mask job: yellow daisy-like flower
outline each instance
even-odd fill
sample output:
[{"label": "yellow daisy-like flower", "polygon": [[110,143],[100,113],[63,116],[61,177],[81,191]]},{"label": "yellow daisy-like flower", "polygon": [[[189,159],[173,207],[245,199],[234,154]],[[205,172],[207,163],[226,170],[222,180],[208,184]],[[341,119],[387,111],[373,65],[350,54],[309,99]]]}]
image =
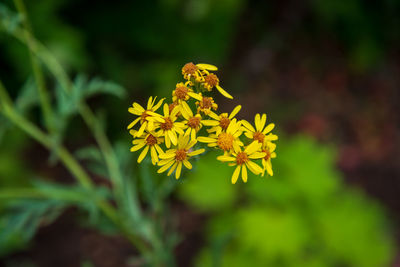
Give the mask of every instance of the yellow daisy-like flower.
[{"label": "yellow daisy-like flower", "polygon": [[207,130],[210,133],[215,132],[216,135],[219,135],[222,131],[226,131],[231,121],[241,109],[241,106],[239,105],[237,106],[236,106],[230,114],[226,113],[223,113],[218,116],[218,115],[211,111],[208,115],[213,119],[218,122],[218,125],[211,128]]},{"label": "yellow daisy-like flower", "polygon": [[[164,153],[160,146],[158,145],[163,142],[163,138],[159,137],[160,136],[155,133],[149,133],[147,132],[132,141],[133,147],[131,147],[130,151],[133,152],[137,151],[144,147],[137,160],[138,164],[139,162],[140,164],[147,154],[148,151],[150,150],[152,164],[154,165],[159,161],[158,156],[158,154],[160,154]],[[136,131],[132,130],[130,132],[134,137],[136,133]]]},{"label": "yellow daisy-like flower", "polygon": [[208,126],[214,126],[218,125],[218,121],[208,120],[204,120],[200,114],[198,114],[194,115],[188,104],[186,102],[182,102],[182,107],[181,111],[182,115],[186,120],[182,121],[182,122],[187,128],[185,135],[186,136],[190,135],[192,140],[196,140],[196,133],[200,130],[203,125]]},{"label": "yellow daisy-like flower", "polygon": [[261,148],[262,144],[255,141],[254,140],[251,144],[246,147],[244,151],[240,149],[235,151],[230,155],[223,155],[216,158],[223,162],[229,162],[229,166],[236,166],[231,179],[232,184],[235,184],[237,181],[241,171],[241,175],[243,182],[247,183],[248,176],[247,172],[247,168],[252,172],[257,175],[262,174],[263,170],[259,165],[252,161],[252,160],[256,159],[260,159],[266,156],[266,152],[259,152],[260,148]]},{"label": "yellow daisy-like flower", "polygon": [[248,122],[246,120],[242,120],[242,122],[243,128],[245,132],[245,136],[249,138],[250,139],[255,140],[262,144],[266,141],[268,140],[270,141],[277,140],[278,136],[271,134],[267,136],[265,135],[268,133],[275,127],[275,123],[271,123],[266,126],[266,121],[267,117],[264,113],[261,117],[260,114],[256,114],[255,119],[255,128]]},{"label": "yellow daisy-like flower", "polygon": [[276,144],[269,142],[267,142],[263,145],[262,150],[262,151],[266,153],[265,157],[262,158],[263,171],[262,176],[264,176],[265,170],[266,170],[269,175],[273,177],[273,173],[271,159],[276,157],[277,156],[275,151],[276,147]]},{"label": "yellow daisy-like flower", "polygon": [[177,135],[176,133],[182,134],[184,133],[183,129],[185,128],[184,124],[180,122],[176,122],[177,118],[177,115],[180,109],[177,105],[170,113],[169,105],[165,103],[163,107],[164,117],[162,117],[164,121],[164,122],[159,124],[160,129],[158,133],[163,136],[165,137],[165,144],[168,149],[171,145],[171,143],[175,145],[177,144]]},{"label": "yellow daisy-like flower", "polygon": [[185,79],[189,81],[193,78],[196,80],[200,77],[201,77],[201,73],[199,67],[194,64],[191,62],[189,62],[184,65],[182,69],[182,73],[184,78]]},{"label": "yellow daisy-like flower", "polygon": [[178,83],[175,90],[173,90],[172,94],[173,98],[173,102],[180,103],[183,101],[187,101],[191,97],[199,100],[200,98],[201,97],[197,94],[193,92],[193,90],[183,83]]},{"label": "yellow daisy-like flower", "polygon": [[237,122],[236,118],[231,120],[231,121],[228,127],[225,132],[221,132],[219,135],[213,134],[207,137],[203,137],[201,136],[197,138],[197,140],[204,143],[208,143],[208,147],[217,147],[221,149],[226,152],[229,152],[233,150],[240,150],[240,146],[244,146],[243,145],[239,138],[242,132],[241,122]]},{"label": "yellow daisy-like flower", "polygon": [[175,177],[179,179],[183,164],[187,169],[192,169],[192,165],[189,161],[190,158],[196,155],[203,153],[205,149],[192,150],[192,147],[196,144],[197,140],[191,140],[189,143],[189,136],[180,135],[178,140],[178,144],[177,148],[168,150],[164,154],[160,154],[159,156],[161,160],[158,163],[159,166],[163,166],[156,172],[160,173],[164,172],[168,169],[170,169],[167,175],[171,175],[174,170],[176,170]]},{"label": "yellow daisy-like flower", "polygon": [[200,111],[207,115],[210,113],[211,109],[217,110],[218,106],[214,101],[212,97],[206,97],[200,94],[199,95],[199,101],[196,102],[197,108],[197,112],[201,112]]},{"label": "yellow daisy-like flower", "polygon": [[216,74],[211,73],[207,73],[209,72],[205,71],[207,74],[204,78],[203,86],[209,91],[211,91],[214,87],[224,96],[230,99],[233,99],[233,97],[222,88],[219,84],[219,79]]},{"label": "yellow daisy-like flower", "polygon": [[145,109],[139,104],[135,102],[132,105],[128,110],[131,113],[138,116],[133,122],[129,124],[127,128],[130,129],[136,125],[140,121],[141,125],[140,129],[136,132],[136,136],[141,136],[146,129],[151,132],[155,129],[155,122],[164,122],[161,115],[154,112],[162,105],[165,98],[160,99],[156,105],[154,105],[157,97],[150,97],[147,104],[147,109]]}]

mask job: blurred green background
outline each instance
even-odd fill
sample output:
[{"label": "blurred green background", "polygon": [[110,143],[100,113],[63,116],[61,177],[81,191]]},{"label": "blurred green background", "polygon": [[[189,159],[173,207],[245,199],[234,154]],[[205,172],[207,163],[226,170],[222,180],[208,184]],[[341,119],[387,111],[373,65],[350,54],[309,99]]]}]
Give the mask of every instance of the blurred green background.
[{"label": "blurred green background", "polygon": [[[230,185],[231,169],[217,162],[212,152],[198,162],[193,172],[187,172],[170,204],[183,238],[175,251],[179,266],[399,266],[400,192],[400,116],[398,110],[399,97],[400,43],[400,1],[386,0],[377,2],[356,0],[340,1],[329,0],[287,1],[201,0],[118,1],[37,0],[25,1],[35,35],[53,52],[73,78],[81,73],[114,81],[128,89],[128,94],[122,99],[97,96],[88,103],[104,112],[108,133],[112,140],[122,140],[129,149],[130,136],[125,129],[132,118],[126,110],[133,101],[142,102],[150,95],[168,97],[181,77],[180,68],[187,62],[207,62],[218,66],[221,83],[234,97],[233,101],[216,96],[221,111],[231,111],[236,104],[244,106],[238,116],[251,121],[256,112],[267,112],[269,122],[276,122],[278,158],[273,161],[275,177],[263,178],[250,176],[247,184]],[[0,245],[9,249],[0,260],[0,266],[79,266],[90,262],[97,266],[127,266],[127,244],[88,230],[71,220],[74,211],[68,211],[51,225],[41,228],[34,239],[22,250],[3,240],[0,227]],[[13,127],[4,134],[0,133],[0,187],[26,185],[37,174],[67,183],[72,180],[62,168],[49,165],[47,152]],[[26,47],[2,31],[0,35],[0,77],[15,98],[31,78],[31,69]],[[93,143],[81,121],[73,120],[67,130],[68,146],[73,148]],[[38,109],[31,109],[32,120],[40,120]],[[7,0],[0,3],[14,10],[12,2]]]}]

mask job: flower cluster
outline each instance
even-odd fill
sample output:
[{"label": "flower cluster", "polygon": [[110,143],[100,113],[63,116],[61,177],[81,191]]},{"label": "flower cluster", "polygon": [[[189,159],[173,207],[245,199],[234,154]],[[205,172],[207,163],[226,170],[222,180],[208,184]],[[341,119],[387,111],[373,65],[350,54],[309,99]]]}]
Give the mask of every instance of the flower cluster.
[{"label": "flower cluster", "polygon": [[273,174],[271,159],[276,157],[274,141],[278,139],[277,135],[271,133],[274,127],[273,123],[267,124],[267,114],[256,114],[253,125],[245,120],[235,118],[241,109],[240,105],[235,107],[231,113],[217,113],[218,106],[210,95],[214,88],[225,97],[232,99],[233,97],[220,86],[220,80],[214,72],[218,70],[215,66],[207,64],[199,64],[187,63],[182,67],[183,82],[178,83],[172,93],[172,101],[167,103],[164,98],[157,101],[157,97],[150,97],[145,108],[136,102],[127,110],[138,117],[127,128],[133,137],[131,152],[141,150],[137,162],[141,163],[149,152],[152,164],[160,167],[157,173],[167,172],[168,176],[175,172],[176,180],[180,177],[183,166],[192,170],[190,159],[205,152],[205,146],[219,150],[223,153],[216,158],[222,162],[227,162],[229,166],[235,166],[231,180],[233,184],[237,182],[240,175],[245,183],[248,177],[248,170],[257,175]]}]

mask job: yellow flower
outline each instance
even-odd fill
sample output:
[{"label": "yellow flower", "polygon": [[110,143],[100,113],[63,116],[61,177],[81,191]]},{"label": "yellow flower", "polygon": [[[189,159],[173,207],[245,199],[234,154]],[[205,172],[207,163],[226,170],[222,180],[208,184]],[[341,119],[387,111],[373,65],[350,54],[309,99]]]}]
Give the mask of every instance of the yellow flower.
[{"label": "yellow flower", "polygon": [[203,113],[207,115],[210,113],[211,109],[217,110],[218,106],[214,101],[212,97],[206,97],[201,95],[201,92],[199,95],[199,101],[196,102],[197,108],[198,106],[197,110],[198,112],[202,111]]},{"label": "yellow flower", "polygon": [[202,119],[201,115],[199,114],[194,115],[188,104],[186,102],[182,102],[182,107],[181,111],[182,115],[186,120],[182,121],[182,122],[187,128],[185,135],[186,136],[190,135],[192,140],[196,140],[196,133],[200,130],[203,125],[208,126],[214,126],[219,125],[217,121],[210,120],[206,120]]},{"label": "yellow flower", "polygon": [[185,79],[189,81],[192,77],[196,80],[200,77],[201,77],[201,73],[198,66],[197,66],[191,62],[185,64],[182,69],[182,73]]},{"label": "yellow flower", "polygon": [[172,94],[173,98],[173,102],[181,103],[183,101],[187,101],[191,97],[199,100],[200,99],[199,95],[193,92],[193,90],[183,83],[178,83],[175,90],[173,90]]},{"label": "yellow flower", "polygon": [[203,137],[201,136],[197,138],[197,140],[204,143],[208,143],[208,147],[217,147],[221,149],[226,152],[233,150],[240,150],[240,146],[244,146],[243,145],[239,138],[242,133],[241,124],[239,121],[238,123],[235,117],[230,123],[228,127],[225,132],[221,132],[219,135],[213,134],[207,137]]},{"label": "yellow flower", "polygon": [[154,123],[159,122],[164,122],[161,115],[154,112],[162,105],[165,98],[162,98],[155,106],[154,104],[157,97],[154,98],[150,97],[147,104],[147,109],[145,109],[139,104],[135,102],[132,105],[128,110],[131,113],[138,116],[133,122],[129,124],[127,128],[130,129],[136,125],[140,121],[141,125],[140,129],[136,132],[136,136],[141,136],[146,129],[151,132],[155,129]]},{"label": "yellow flower", "polygon": [[271,158],[276,158],[276,152],[274,152],[276,148],[276,144],[270,142],[266,142],[263,146],[262,151],[266,153],[266,156],[262,158],[263,171],[262,176],[264,176],[265,170],[266,170],[269,175],[272,176],[273,176],[273,172],[272,167]]},{"label": "yellow flower", "polygon": [[262,144],[255,141],[254,140],[251,144],[246,147],[244,151],[240,149],[235,151],[230,155],[223,155],[216,158],[223,162],[230,162],[229,165],[232,166],[236,166],[231,179],[232,184],[235,184],[237,181],[241,172],[242,179],[246,184],[248,176],[247,173],[247,168],[252,172],[257,175],[262,174],[263,170],[259,165],[252,161],[252,160],[261,158],[265,157],[266,153],[264,152],[259,152]]},{"label": "yellow flower", "polygon": [[224,96],[230,99],[233,99],[233,97],[222,88],[219,84],[219,79],[216,75],[212,73],[208,73],[206,70],[206,75],[204,78],[203,86],[209,91],[211,91],[214,87]]},{"label": "yellow flower", "polygon": [[197,140],[191,140],[189,143],[189,136],[180,135],[178,140],[178,144],[177,148],[168,150],[164,154],[160,154],[159,156],[161,160],[158,163],[159,166],[163,166],[158,170],[158,174],[164,172],[168,169],[170,169],[167,175],[170,176],[175,169],[176,171],[175,175],[177,180],[180,176],[183,164],[187,169],[192,169],[192,165],[189,161],[190,158],[196,155],[203,153],[205,149],[192,150],[192,147],[196,144]]},{"label": "yellow flower", "polygon": [[265,135],[268,133],[275,127],[275,123],[271,123],[266,126],[265,127],[267,117],[264,113],[261,117],[260,114],[256,114],[255,119],[255,124],[256,128],[255,128],[248,122],[246,120],[242,120],[242,122],[243,128],[245,132],[245,136],[249,138],[249,139],[256,140],[260,143],[264,143],[266,141],[271,141],[276,140],[279,138],[275,135],[271,134],[267,136]]},{"label": "yellow flower", "polygon": [[177,143],[177,132],[181,134],[183,134],[184,124],[180,122],[176,122],[177,118],[177,115],[180,109],[178,106],[173,109],[170,113],[169,105],[165,103],[163,107],[164,117],[162,117],[164,121],[164,122],[159,124],[160,129],[158,133],[163,136],[165,137],[165,144],[168,149],[171,145],[171,141],[175,146]]},{"label": "yellow flower", "polygon": [[[163,142],[163,138],[159,137],[157,134],[153,133],[149,133],[147,132],[132,141],[133,147],[131,147],[130,151],[132,152],[137,151],[142,148],[144,147],[137,160],[138,164],[139,162],[140,164],[147,154],[148,150],[150,150],[151,157],[152,163],[154,166],[158,161],[158,154],[160,154],[164,153],[160,146],[158,145]],[[136,131],[132,130],[131,129],[130,133],[134,136]]]},{"label": "yellow flower", "polygon": [[208,115],[216,121],[218,122],[218,125],[211,128],[207,130],[210,133],[215,132],[216,135],[219,135],[222,131],[226,131],[231,121],[235,116],[241,109],[241,106],[239,105],[235,107],[231,113],[232,114],[224,113],[220,114],[219,116],[215,114],[215,113],[211,111]]}]

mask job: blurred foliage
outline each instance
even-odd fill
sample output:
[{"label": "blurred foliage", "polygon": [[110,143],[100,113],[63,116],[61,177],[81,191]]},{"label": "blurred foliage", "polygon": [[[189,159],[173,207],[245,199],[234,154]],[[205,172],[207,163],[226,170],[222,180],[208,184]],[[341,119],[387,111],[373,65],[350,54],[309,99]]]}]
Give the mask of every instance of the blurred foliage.
[{"label": "blurred foliage", "polygon": [[345,186],[342,181],[341,176],[335,169],[335,152],[333,148],[320,145],[308,137],[297,137],[279,142],[278,158],[273,161],[275,176],[267,178],[249,177],[249,182],[241,188],[228,186],[231,171],[215,165],[215,155],[211,152],[206,159],[198,164],[198,171],[179,188],[180,197],[198,211],[215,214],[209,219],[207,228],[207,244],[198,256],[196,266],[372,266],[388,266],[394,256],[394,241],[388,232],[387,221],[381,207],[358,191]]}]

